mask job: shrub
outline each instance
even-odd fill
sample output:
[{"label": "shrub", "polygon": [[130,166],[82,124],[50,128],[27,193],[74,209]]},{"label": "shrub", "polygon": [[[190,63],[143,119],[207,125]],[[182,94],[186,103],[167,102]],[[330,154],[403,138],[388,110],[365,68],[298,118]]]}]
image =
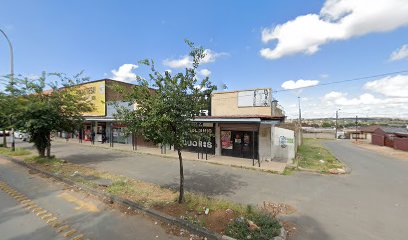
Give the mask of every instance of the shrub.
[{"label": "shrub", "polygon": [[[238,218],[228,225],[225,233],[229,236],[239,240],[250,239],[265,240],[269,240],[276,236],[280,235],[280,230],[281,226],[279,222],[275,218],[268,214],[256,211],[251,209],[247,209],[250,214],[245,217]],[[259,227],[259,229],[251,230],[248,225],[248,220],[252,221],[255,224]]]}]

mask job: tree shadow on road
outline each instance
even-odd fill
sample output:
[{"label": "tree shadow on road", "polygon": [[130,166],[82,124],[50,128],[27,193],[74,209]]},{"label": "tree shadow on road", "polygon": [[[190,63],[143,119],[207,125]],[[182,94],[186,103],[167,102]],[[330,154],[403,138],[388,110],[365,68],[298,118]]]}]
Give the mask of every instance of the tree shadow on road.
[{"label": "tree shadow on road", "polygon": [[291,215],[280,217],[278,218],[285,222],[289,222],[289,224],[284,224],[287,232],[288,230],[290,235],[289,239],[299,239],[322,240],[333,239],[333,235],[331,235],[324,229],[320,223],[319,223],[313,218],[309,216],[303,215],[293,214],[295,215]]},{"label": "tree shadow on road", "polygon": [[[201,193],[211,196],[224,195],[224,196],[232,194],[237,190],[248,185],[245,181],[240,180],[241,176],[236,174],[225,173],[221,174],[212,172],[206,172],[190,170],[185,170],[185,188],[187,191]],[[165,187],[174,189],[178,189],[179,185],[178,178],[173,183],[167,184],[162,187]]]}]

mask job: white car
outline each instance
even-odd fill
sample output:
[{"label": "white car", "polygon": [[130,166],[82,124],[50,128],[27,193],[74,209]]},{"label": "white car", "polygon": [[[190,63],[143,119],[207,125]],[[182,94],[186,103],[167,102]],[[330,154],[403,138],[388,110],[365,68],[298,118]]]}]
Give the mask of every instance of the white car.
[{"label": "white car", "polygon": [[27,141],[29,137],[29,134],[25,132],[21,131],[14,131],[14,137],[18,139],[20,139],[24,141]]}]

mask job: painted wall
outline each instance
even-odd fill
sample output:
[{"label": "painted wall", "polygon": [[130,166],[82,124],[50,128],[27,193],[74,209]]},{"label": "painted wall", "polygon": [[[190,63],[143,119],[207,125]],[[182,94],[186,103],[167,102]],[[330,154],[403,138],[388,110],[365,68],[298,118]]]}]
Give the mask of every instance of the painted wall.
[{"label": "painted wall", "polygon": [[105,116],[106,112],[105,105],[106,98],[105,100],[105,81],[96,81],[98,82],[93,82],[80,85],[78,87],[88,99],[92,102],[94,106],[94,110],[90,112],[86,112],[82,114],[85,116]]},{"label": "painted wall", "polygon": [[212,116],[227,116],[248,115],[271,115],[272,111],[271,106],[249,107],[238,107],[238,91],[233,91],[235,92],[231,92],[213,93],[211,100],[211,112]]},{"label": "painted wall", "polygon": [[271,129],[272,142],[271,143],[272,156],[275,158],[287,159],[287,163],[289,164],[293,163],[293,159],[295,158],[295,136],[294,131],[277,127],[273,126]]},{"label": "painted wall", "polygon": [[258,142],[259,146],[259,156],[260,160],[270,160],[272,159],[271,142],[271,125],[269,125],[261,124],[259,128],[259,138]]},{"label": "painted wall", "polygon": [[220,131],[220,127],[218,123],[216,123],[215,126],[215,155],[221,155],[221,150],[220,141],[221,143],[220,136],[221,132]]}]

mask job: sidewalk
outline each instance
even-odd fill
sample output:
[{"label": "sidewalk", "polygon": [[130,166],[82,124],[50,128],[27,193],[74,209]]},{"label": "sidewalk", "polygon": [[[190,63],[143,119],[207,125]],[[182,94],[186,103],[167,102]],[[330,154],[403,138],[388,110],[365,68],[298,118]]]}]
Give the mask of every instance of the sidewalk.
[{"label": "sidewalk", "polygon": [[356,143],[354,141],[353,144],[359,147],[364,149],[382,154],[386,156],[389,156],[403,160],[408,160],[408,152],[400,150],[395,149],[390,147],[385,146],[381,146],[375,145],[368,143],[364,142],[360,142]]},{"label": "sidewalk", "polygon": [[[196,153],[191,152],[183,151],[182,155],[184,160],[205,162],[208,163],[228,166],[242,168],[258,170],[268,172],[283,173],[287,164],[285,162],[271,161],[260,161],[260,167],[258,167],[258,160],[255,160],[255,164],[253,167],[253,163],[252,159],[237,158],[224,156],[217,156],[208,154],[206,159],[205,152],[203,155]],[[178,159],[177,151],[166,149],[166,152],[162,154],[160,148],[142,147],[138,146],[137,150],[133,150],[131,144],[125,144],[115,143],[113,148],[109,146],[109,142],[104,144],[97,142],[93,145],[89,142],[85,142],[79,143],[77,139],[70,139],[67,143],[65,139],[55,138],[52,140],[61,143],[74,144],[78,144],[84,146],[94,147],[98,147],[108,149],[124,151],[129,152],[135,152],[141,154],[145,154],[163,157],[166,158],[171,158]]]}]

